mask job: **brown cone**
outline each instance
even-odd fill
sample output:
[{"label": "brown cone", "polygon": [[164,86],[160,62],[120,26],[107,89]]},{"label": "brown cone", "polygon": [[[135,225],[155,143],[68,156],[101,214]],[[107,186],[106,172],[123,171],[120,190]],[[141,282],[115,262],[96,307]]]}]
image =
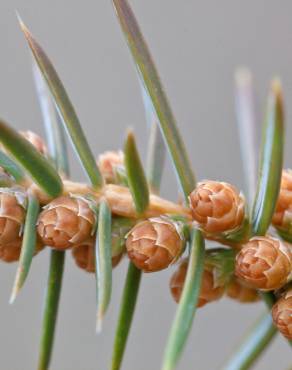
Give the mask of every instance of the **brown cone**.
[{"label": "brown cone", "polygon": [[292,290],[290,290],[284,294],[283,297],[279,299],[273,307],[272,310],[272,315],[274,323],[280,332],[287,338],[291,340],[292,338]]},{"label": "brown cone", "polygon": [[229,297],[242,303],[251,303],[256,302],[260,300],[260,297],[258,293],[255,289],[248,287],[242,284],[239,279],[235,278],[233,278],[229,284],[228,284],[226,293],[228,297]]},{"label": "brown cone", "polygon": [[33,132],[28,130],[29,131],[20,131],[20,134],[32,144],[41,154],[46,155],[47,153],[47,149],[46,145],[44,141],[40,136]]},{"label": "brown cone", "polygon": [[16,242],[19,238],[21,234],[23,225],[25,218],[25,210],[24,208],[25,196],[23,193],[2,188],[4,189],[0,189],[0,245],[5,245],[8,243],[12,243]]},{"label": "brown cone", "polygon": [[[1,260],[8,263],[14,262],[19,260],[20,255],[21,251],[22,239],[19,238],[13,242],[2,245],[0,245],[0,260]],[[38,241],[37,240],[36,250],[34,254],[35,255],[45,247]]]},{"label": "brown cone", "polygon": [[97,160],[97,163],[100,170],[103,176],[107,183],[116,183],[116,169],[119,167],[124,167],[124,153],[121,151],[107,151],[101,154],[100,154]]},{"label": "brown cone", "polygon": [[238,228],[243,224],[245,212],[245,200],[235,187],[225,182],[209,181],[205,181],[198,184],[198,185],[189,196],[189,200],[192,213],[194,219],[202,230],[206,233],[215,234],[234,230]]},{"label": "brown cone", "polygon": [[[214,273],[210,266],[205,265],[202,277],[202,281],[201,286],[197,307],[201,307],[210,302],[220,299],[223,295],[225,290],[225,286],[216,286],[215,284]],[[180,299],[182,292],[187,271],[188,261],[187,259],[183,259],[179,265],[178,268],[172,276],[170,282],[170,287],[171,293],[175,301],[178,303]]]},{"label": "brown cone", "polygon": [[152,272],[161,270],[167,268],[170,264],[175,262],[182,252],[185,244],[184,238],[180,235],[174,223],[165,217],[157,217],[148,219],[137,224],[128,234],[126,242],[127,251],[129,257],[136,267],[146,272]]},{"label": "brown cone", "polygon": [[62,196],[55,199],[45,207],[39,216],[37,228],[39,234],[44,244],[60,250],[64,250],[81,243],[87,240],[92,234],[96,221],[96,217],[88,202],[84,198],[72,196]]},{"label": "brown cone", "polygon": [[263,290],[273,290],[278,289],[286,283],[287,283],[290,278],[292,267],[292,251],[289,244],[272,237],[262,237],[258,236],[253,238],[247,243],[243,247],[236,257],[235,271],[237,276],[243,280],[247,285],[253,288]]},{"label": "brown cone", "polygon": [[[90,239],[79,245],[73,247],[72,251],[72,255],[78,267],[88,272],[93,273],[95,272],[95,267],[94,244],[94,239]],[[123,255],[123,253],[118,254],[120,255],[112,256],[112,268],[116,267],[121,260]]]},{"label": "brown cone", "polygon": [[272,222],[275,227],[281,230],[285,231],[292,232],[292,170],[283,170],[282,174],[280,190],[278,199],[275,212],[273,216]]}]

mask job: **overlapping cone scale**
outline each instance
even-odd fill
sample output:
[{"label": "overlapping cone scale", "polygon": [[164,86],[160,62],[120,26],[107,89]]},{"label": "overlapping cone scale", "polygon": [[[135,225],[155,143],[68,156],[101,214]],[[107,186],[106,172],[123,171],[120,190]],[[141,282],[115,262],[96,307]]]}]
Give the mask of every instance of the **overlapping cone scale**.
[{"label": "overlapping cone scale", "polygon": [[283,170],[282,173],[281,183],[280,190],[276,206],[275,212],[273,216],[272,223],[276,228],[289,233],[292,235],[292,172],[289,168],[288,170]]},{"label": "overlapping cone scale", "polygon": [[241,227],[243,223],[245,215],[245,201],[241,193],[233,186],[224,182],[206,180],[206,181],[199,183],[189,196],[189,201],[192,212],[192,215],[199,228],[207,234],[219,234],[225,232],[231,232]]},{"label": "overlapping cone scale", "polygon": [[21,191],[3,188],[1,188],[0,191],[0,245],[4,246],[8,243],[13,243],[17,241],[20,237],[25,219],[25,213],[26,215],[25,206],[25,194]]},{"label": "overlapping cone scale", "polygon": [[76,196],[68,195],[70,196],[62,196],[57,198],[47,205],[39,215],[37,228],[38,233],[44,244],[60,250],[64,250],[81,243],[87,240],[93,234],[96,222],[96,215],[90,206],[90,204],[85,198]]},{"label": "overlapping cone scale", "polygon": [[185,244],[185,240],[182,234],[179,230],[179,226],[166,217],[155,217],[138,223],[128,234],[126,244],[128,255],[136,267],[146,272],[155,272],[167,268],[170,264],[174,263],[183,251]]},{"label": "overlapping cone scale", "polygon": [[292,269],[292,250],[290,245],[278,239],[268,236],[264,237],[256,236],[243,246],[240,252],[237,254],[235,270],[237,276],[245,282],[249,286],[253,288],[267,291],[281,288],[285,284],[290,280]]},{"label": "overlapping cone scale", "polygon": [[[198,300],[197,307],[201,307],[210,302],[215,301],[219,299],[223,296],[225,290],[225,286],[216,284],[215,271],[209,265],[205,265],[202,277],[202,281]],[[176,302],[179,302],[182,293],[187,272],[188,262],[188,258],[184,258],[180,263],[177,269],[172,276],[170,282],[170,290],[173,297]]]},{"label": "overlapping cone scale", "polygon": [[292,290],[290,289],[279,299],[273,307],[272,309],[272,313],[273,321],[275,325],[282,334],[287,338],[291,340],[292,338]]}]

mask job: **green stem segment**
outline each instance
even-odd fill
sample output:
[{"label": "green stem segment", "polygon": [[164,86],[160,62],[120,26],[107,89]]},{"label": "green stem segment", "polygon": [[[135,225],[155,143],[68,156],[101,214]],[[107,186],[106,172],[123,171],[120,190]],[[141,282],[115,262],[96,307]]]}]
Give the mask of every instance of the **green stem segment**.
[{"label": "green stem segment", "polygon": [[51,253],[48,282],[46,296],[44,314],[43,313],[42,333],[40,347],[39,361],[38,364],[38,370],[47,370],[49,367],[53,346],[55,329],[56,325],[58,310],[61,289],[64,266],[65,257],[65,253],[63,251],[59,251],[53,250]]},{"label": "green stem segment", "polygon": [[200,291],[203,270],[204,266],[205,246],[204,240],[200,231],[194,229],[192,232],[190,254],[186,278],[179,304],[172,326],[165,351],[162,370],[173,370],[176,366],[181,354],[190,331],[195,313]]},{"label": "green stem segment", "polygon": [[141,277],[141,270],[137,269],[130,261],[129,265],[125,284],[121,304],[121,308],[119,316],[118,321],[115,337],[113,353],[111,366],[111,370],[119,370],[121,366],[129,332],[130,330],[139,289]]},{"label": "green stem segment", "polygon": [[272,319],[269,313],[261,317],[253,328],[248,336],[243,342],[238,349],[233,355],[226,365],[221,370],[247,370],[251,368],[251,367],[264,351],[274,338],[277,331],[273,324]]}]

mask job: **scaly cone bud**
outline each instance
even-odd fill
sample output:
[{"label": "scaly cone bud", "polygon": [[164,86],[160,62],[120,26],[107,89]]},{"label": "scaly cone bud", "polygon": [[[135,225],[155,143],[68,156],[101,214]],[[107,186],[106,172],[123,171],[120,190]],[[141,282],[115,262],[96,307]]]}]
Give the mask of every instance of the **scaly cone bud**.
[{"label": "scaly cone bud", "polygon": [[[219,285],[216,281],[216,274],[217,276],[216,268],[208,264],[205,264],[203,273],[201,287],[197,307],[201,307],[210,302],[215,301],[219,299],[223,296],[225,289],[225,285]],[[178,267],[177,271],[172,275],[170,282],[170,287],[171,293],[175,301],[179,302],[182,292],[186,276],[188,263],[188,258],[182,260]]]},{"label": "scaly cone bud", "polygon": [[240,228],[243,224],[245,213],[245,200],[239,191],[233,186],[225,182],[209,181],[205,181],[198,184],[198,185],[189,196],[190,207],[191,207],[193,217],[201,230],[208,234],[219,234],[225,232],[232,232]]},{"label": "scaly cone bud", "polygon": [[292,171],[288,169],[289,170],[283,170],[282,174],[280,190],[275,212],[273,216],[272,223],[276,228],[282,231],[292,234]]},{"label": "scaly cone bud", "polygon": [[236,300],[242,303],[251,303],[256,302],[260,300],[260,297],[258,293],[255,289],[248,287],[242,284],[242,282],[238,279],[234,277],[230,282],[227,287],[226,293],[229,298]]},{"label": "scaly cone bud", "polygon": [[[9,263],[14,262],[19,260],[20,256],[22,243],[22,239],[18,237],[18,239],[10,243],[5,243],[7,244],[0,245],[0,260],[5,261],[3,262]],[[43,244],[38,241],[37,242],[36,249],[34,255],[35,255],[44,248]]]},{"label": "scaly cone bud", "polygon": [[[93,238],[91,238],[84,242],[79,245],[73,247],[72,250],[72,255],[78,267],[90,273],[94,273],[95,271],[95,252],[94,250],[95,246],[95,242]],[[112,255],[112,268],[116,267],[122,258],[123,254],[123,252],[122,252],[118,255]]]},{"label": "scaly cone bud", "polygon": [[181,254],[185,246],[185,240],[180,222],[176,222],[167,217],[156,217],[140,222],[128,233],[126,243],[127,251],[129,257],[136,267],[146,272],[155,272],[166,268],[171,264],[175,262]]},{"label": "scaly cone bud", "polygon": [[21,190],[15,189],[1,188],[0,191],[0,245],[4,246],[9,243],[13,243],[17,241],[21,235],[25,217],[26,196]]},{"label": "scaly cone bud", "polygon": [[272,313],[273,321],[275,325],[282,334],[287,338],[291,340],[292,338],[292,290],[290,290],[284,294],[276,303],[273,307],[272,309]]},{"label": "scaly cone bud", "polygon": [[267,291],[278,289],[289,281],[291,277],[292,267],[292,250],[289,244],[269,236],[265,237],[258,236],[253,238],[247,243],[243,247],[236,257],[236,262],[235,271],[237,276],[244,281],[244,283],[253,288]]},{"label": "scaly cone bud", "polygon": [[95,230],[96,219],[96,215],[91,207],[91,203],[83,197],[80,197],[71,195],[69,196],[62,196],[57,198],[47,205],[40,214],[37,225],[38,233],[44,244],[60,250],[64,250],[88,240]]},{"label": "scaly cone bud", "polygon": [[47,155],[47,149],[46,145],[44,141],[40,136],[33,132],[28,130],[29,131],[20,131],[19,133],[33,145],[41,154],[46,155]]},{"label": "scaly cone bud", "polygon": [[106,151],[98,156],[97,163],[98,166],[104,178],[107,183],[113,183],[111,184],[119,183],[119,179],[118,172],[124,170],[124,155],[123,151]]}]

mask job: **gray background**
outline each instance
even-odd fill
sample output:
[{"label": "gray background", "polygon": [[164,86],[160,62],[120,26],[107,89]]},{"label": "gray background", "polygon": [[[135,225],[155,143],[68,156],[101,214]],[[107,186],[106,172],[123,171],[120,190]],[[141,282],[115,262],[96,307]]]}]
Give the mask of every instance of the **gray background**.
[{"label": "gray background", "polygon": [[[287,142],[289,146],[291,133],[292,63],[292,6],[289,0],[203,1],[131,0],[158,66],[197,174],[198,178],[222,179],[243,187],[243,180],[235,121],[233,89],[233,74],[237,65],[248,65],[254,73],[257,93],[257,107],[259,127],[262,117],[270,78],[276,74],[282,78],[287,104]],[[41,119],[31,75],[30,56],[16,20],[14,9],[18,9],[23,18],[51,57],[69,92],[93,149],[96,154],[110,148],[121,148],[127,126],[135,127],[141,154],[146,154],[146,130],[139,88],[131,59],[109,1],[72,1],[2,0],[0,4],[0,114],[17,129],[32,129],[42,134]],[[126,261],[115,270],[113,297],[102,336],[95,336],[95,297],[94,278],[75,267],[68,255],[52,369],[57,370],[105,370],[109,361],[121,291],[126,269]],[[7,370],[35,369],[36,365],[42,306],[48,266],[48,251],[35,258],[28,281],[13,307],[7,304],[17,265],[0,264],[0,368]],[[262,304],[242,306],[227,299],[199,310],[185,353],[179,367],[180,370],[195,369],[206,370],[217,369],[249,326],[264,308]],[[159,369],[163,349],[176,307],[168,292],[169,271],[145,276],[142,281],[141,292],[123,368],[129,370]],[[256,370],[286,369],[291,361],[291,350],[282,338],[278,338],[256,366]],[[176,200],[175,179],[168,164],[165,174],[163,194]],[[74,179],[83,179],[83,175],[75,158],[71,155]],[[291,164],[289,148],[286,154],[287,164]]]}]

